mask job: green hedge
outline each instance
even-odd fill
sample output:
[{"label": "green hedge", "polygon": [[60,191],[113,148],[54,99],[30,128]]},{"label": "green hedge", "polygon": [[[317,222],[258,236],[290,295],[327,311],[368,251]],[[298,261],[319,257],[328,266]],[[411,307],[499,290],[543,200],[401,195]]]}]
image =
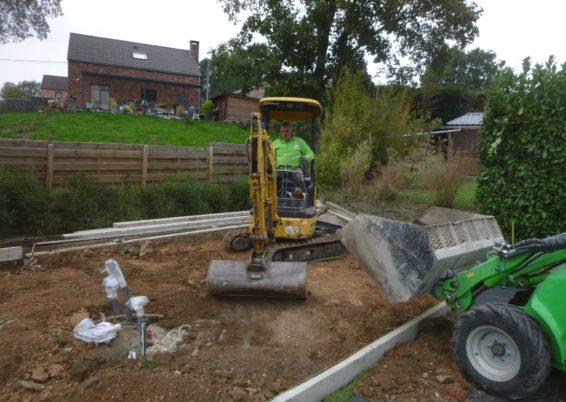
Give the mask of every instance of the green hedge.
[{"label": "green hedge", "polygon": [[532,69],[527,58],[523,66],[523,71],[517,75],[510,69],[503,70],[495,79],[494,85],[489,94],[480,139],[480,157],[483,168],[479,174],[476,198],[481,212],[494,215],[508,239],[514,222],[516,240],[533,237],[544,237],[566,231],[566,175],[565,171],[566,153],[566,73],[565,66],[558,70],[552,58],[545,66],[537,65]]},{"label": "green hedge", "polygon": [[189,178],[183,181],[170,181],[152,185],[143,188],[135,185],[107,186],[96,182],[90,177],[84,174],[76,174],[70,186],[49,192],[38,181],[34,172],[18,172],[6,169],[0,169],[0,237],[48,235],[80,230],[108,227],[114,222],[243,210],[250,207],[247,178],[237,177],[231,185],[215,181],[200,181]]}]

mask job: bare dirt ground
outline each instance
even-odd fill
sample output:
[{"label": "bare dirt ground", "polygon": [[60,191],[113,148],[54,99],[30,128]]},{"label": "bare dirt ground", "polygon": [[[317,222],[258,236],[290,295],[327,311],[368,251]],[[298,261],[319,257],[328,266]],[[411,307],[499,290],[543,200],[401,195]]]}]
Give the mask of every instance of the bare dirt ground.
[{"label": "bare dirt ground", "polygon": [[[199,238],[191,237],[152,245],[145,257],[123,256],[110,249],[96,250],[39,258],[42,270],[31,271],[12,266],[1,266],[0,275],[0,401],[66,400],[99,401],[104,400],[261,401],[266,400],[328,367],[437,303],[432,297],[423,297],[407,303],[392,305],[382,297],[371,280],[350,257],[339,260],[308,264],[308,295],[305,301],[228,298],[218,298],[207,295],[205,279],[210,259],[246,259],[246,254],[232,254],[224,251],[220,233]],[[108,258],[116,258],[124,272],[132,295],[148,295],[150,302],[145,309],[146,314],[162,314],[158,324],[168,330],[184,324],[192,325],[188,337],[174,354],[161,353],[152,357],[158,366],[126,359],[127,349],[120,354],[113,345],[93,346],[74,339],[72,333],[75,324],[85,315],[97,320],[100,314],[113,315],[101,286],[103,263]],[[409,374],[415,370],[409,365],[402,369]],[[438,392],[443,392],[444,384],[437,383]]]}]

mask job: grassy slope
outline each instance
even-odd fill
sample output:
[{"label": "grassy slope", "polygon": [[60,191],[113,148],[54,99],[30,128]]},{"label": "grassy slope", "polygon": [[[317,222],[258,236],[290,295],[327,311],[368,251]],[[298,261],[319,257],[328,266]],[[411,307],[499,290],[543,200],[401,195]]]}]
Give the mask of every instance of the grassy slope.
[{"label": "grassy slope", "polygon": [[83,113],[22,113],[0,114],[0,138],[82,142],[94,142],[171,145],[176,146],[206,146],[211,142],[243,143],[249,134],[248,130],[241,127],[236,124],[215,122],[192,122],[188,123],[184,120],[166,120],[151,116],[143,116],[118,114],[81,112]]}]

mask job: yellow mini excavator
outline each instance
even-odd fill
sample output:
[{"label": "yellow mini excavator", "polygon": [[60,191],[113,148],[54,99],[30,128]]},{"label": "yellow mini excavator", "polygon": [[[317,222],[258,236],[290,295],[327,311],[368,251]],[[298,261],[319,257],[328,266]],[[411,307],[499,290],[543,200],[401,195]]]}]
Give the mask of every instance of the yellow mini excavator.
[{"label": "yellow mini excavator", "polygon": [[239,296],[260,296],[304,298],[306,293],[306,261],[330,259],[342,257],[348,252],[334,234],[339,226],[317,222],[317,210],[314,204],[316,191],[314,161],[300,169],[276,168],[275,154],[267,129],[272,120],[283,121],[308,121],[311,127],[310,146],[314,152],[316,141],[316,119],[322,112],[322,107],[317,101],[310,99],[283,97],[262,98],[259,103],[260,112],[252,115],[250,134],[247,144],[250,174],[249,181],[252,206],[249,231],[228,234],[225,240],[229,249],[234,251],[251,250],[248,262],[217,260],[212,261],[208,271],[207,284],[209,292],[216,295]]}]

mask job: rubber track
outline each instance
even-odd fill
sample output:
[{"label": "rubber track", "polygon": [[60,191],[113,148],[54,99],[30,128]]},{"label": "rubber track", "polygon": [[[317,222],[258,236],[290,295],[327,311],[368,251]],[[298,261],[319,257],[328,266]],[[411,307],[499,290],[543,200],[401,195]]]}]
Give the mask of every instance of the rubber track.
[{"label": "rubber track", "polygon": [[[299,261],[323,261],[341,258],[347,255],[347,251],[336,235],[327,235],[302,241],[290,242],[283,242],[268,246],[265,251],[266,258],[272,261],[280,261],[284,262]],[[294,258],[284,258],[284,256],[289,256],[289,251]],[[301,255],[296,253],[308,252],[308,255]]]}]

